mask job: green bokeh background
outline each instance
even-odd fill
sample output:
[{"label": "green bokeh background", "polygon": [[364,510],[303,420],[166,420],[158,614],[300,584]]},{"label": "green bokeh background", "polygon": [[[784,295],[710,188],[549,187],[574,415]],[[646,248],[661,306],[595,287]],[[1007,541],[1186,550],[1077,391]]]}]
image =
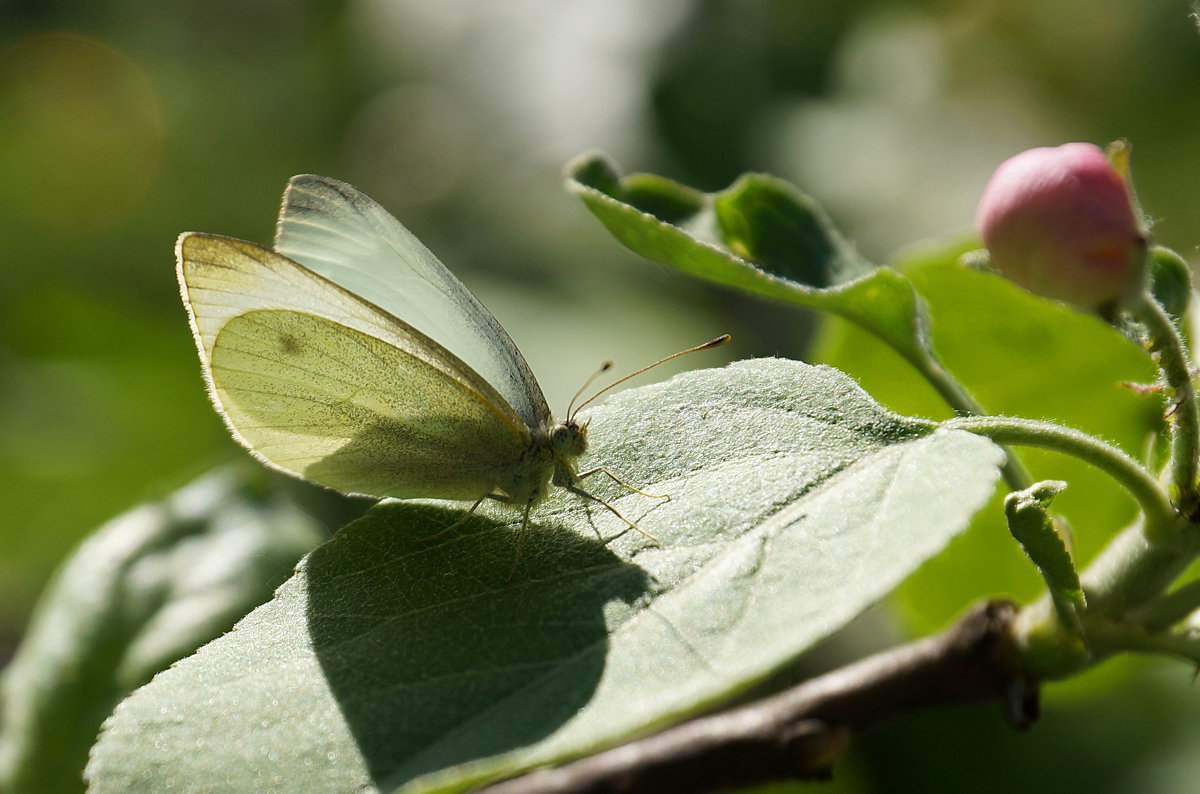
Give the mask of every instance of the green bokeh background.
[{"label": "green bokeh background", "polygon": [[[705,366],[748,355],[803,355],[812,318],[708,288],[633,260],[560,188],[563,163],[584,149],[601,148],[629,167],[655,171],[711,191],[748,169],[776,173],[818,198],[871,259],[887,262],[916,240],[969,230],[975,200],[995,163],[1023,148],[1072,140],[1132,139],[1137,187],[1160,240],[1193,260],[1200,209],[1200,39],[1185,0],[969,0],[965,2],[809,2],[381,0],[189,0],[182,2],[0,0],[0,498],[0,665],[13,652],[38,591],[56,565],[95,525],[241,454],[207,403],[174,278],[172,244],[179,231],[204,230],[269,243],[280,192],[291,174],[313,171],[351,181],[384,203],[464,278],[510,331],[560,411],[578,384],[606,357],[627,368],[730,330],[737,344],[689,365]],[[990,709],[953,711],[875,734],[843,768],[840,785],[853,790],[957,790],[967,782],[994,791],[1083,780],[1098,790],[1185,791],[1200,762],[1188,749],[1200,735],[1200,701],[1179,665],[1143,661],[1112,666],[1049,693],[1046,720],[1030,737],[1008,734]],[[962,607],[947,590],[946,612]]]}]

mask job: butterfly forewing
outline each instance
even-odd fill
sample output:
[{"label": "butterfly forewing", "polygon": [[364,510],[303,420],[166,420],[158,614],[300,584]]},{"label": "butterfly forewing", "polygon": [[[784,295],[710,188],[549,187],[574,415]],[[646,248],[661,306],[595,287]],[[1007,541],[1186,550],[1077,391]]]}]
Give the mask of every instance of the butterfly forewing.
[{"label": "butterfly forewing", "polygon": [[290,179],[279,218],[275,245],[276,250],[355,294],[370,295],[373,303],[443,345],[494,387],[528,426],[536,428],[551,422],[545,399],[524,358],[493,316],[423,244],[376,202],[351,185],[326,177],[302,175]]},{"label": "butterfly forewing", "polygon": [[383,496],[476,499],[490,491],[498,476],[518,465],[530,441],[529,429],[498,394],[465,364],[420,333],[279,254],[245,242],[209,235],[185,234],[177,245],[181,286],[215,402],[238,439],[268,463],[345,492]]}]

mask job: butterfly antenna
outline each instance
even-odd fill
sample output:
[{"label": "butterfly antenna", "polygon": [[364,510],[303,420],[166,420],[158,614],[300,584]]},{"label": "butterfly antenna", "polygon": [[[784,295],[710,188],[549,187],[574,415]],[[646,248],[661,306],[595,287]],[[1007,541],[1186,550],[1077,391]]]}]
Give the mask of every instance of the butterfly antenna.
[{"label": "butterfly antenna", "polygon": [[567,418],[573,417],[573,407],[575,402],[586,389],[602,374],[611,369],[613,365],[613,361],[605,361],[596,372],[593,373],[584,383],[572,398],[567,410]]},{"label": "butterfly antenna", "polygon": [[[568,410],[568,418],[572,417],[586,406],[608,391],[633,378],[651,369],[681,356],[718,346],[730,340],[730,334],[723,335],[700,345],[680,351],[661,359],[634,372],[605,387],[574,408],[574,412]],[[606,366],[599,371],[602,372],[606,370],[610,362],[606,362]],[[588,382],[589,385],[596,378],[595,374]]]}]

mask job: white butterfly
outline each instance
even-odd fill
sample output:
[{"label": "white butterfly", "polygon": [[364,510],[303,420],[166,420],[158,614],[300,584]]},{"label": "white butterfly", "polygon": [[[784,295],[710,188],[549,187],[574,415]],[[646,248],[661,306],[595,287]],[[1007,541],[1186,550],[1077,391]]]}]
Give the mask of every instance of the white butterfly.
[{"label": "white butterfly", "polygon": [[293,176],[285,193],[273,250],[224,236],[185,232],[177,241],[178,276],[211,397],[234,437],[267,465],[349,494],[474,501],[472,511],[487,497],[523,508],[522,540],[530,512],[553,484],[605,505],[629,526],[642,531],[608,504],[580,488],[580,479],[603,469],[577,473],[573,463],[586,450],[587,427],[570,416],[555,422],[527,362],[493,316],[435,256],[376,202],[347,183],[314,175]]}]

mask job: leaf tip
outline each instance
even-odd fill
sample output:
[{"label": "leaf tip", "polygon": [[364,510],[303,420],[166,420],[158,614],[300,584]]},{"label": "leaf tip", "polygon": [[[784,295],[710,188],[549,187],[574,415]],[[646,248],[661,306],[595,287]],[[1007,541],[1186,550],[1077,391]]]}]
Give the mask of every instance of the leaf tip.
[{"label": "leaf tip", "polygon": [[621,174],[613,160],[606,154],[598,150],[590,150],[577,156],[568,162],[564,170],[565,177],[569,189],[590,188],[611,196],[616,196],[620,189]]}]

